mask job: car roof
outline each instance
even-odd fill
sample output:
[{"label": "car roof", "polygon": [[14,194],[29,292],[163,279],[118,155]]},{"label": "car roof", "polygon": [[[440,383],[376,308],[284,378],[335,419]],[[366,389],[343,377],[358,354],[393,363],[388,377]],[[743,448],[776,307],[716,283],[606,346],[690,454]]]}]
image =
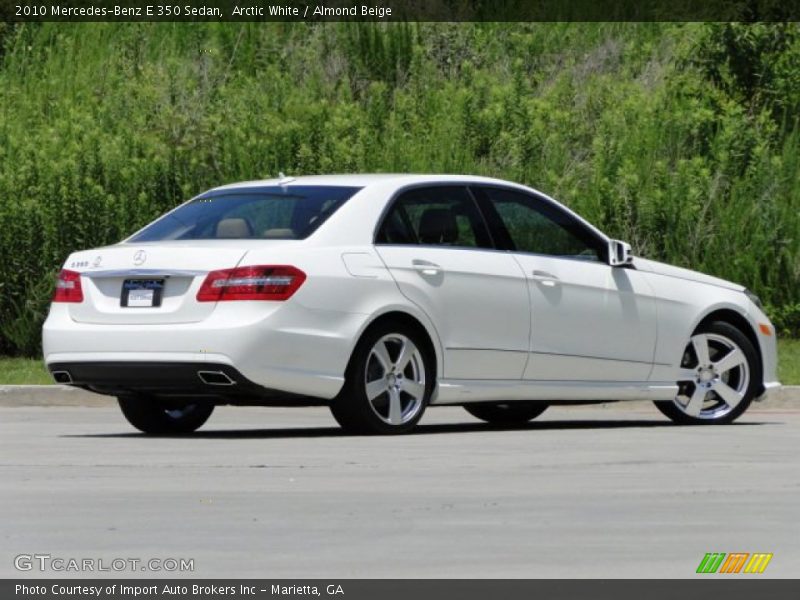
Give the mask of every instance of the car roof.
[{"label": "car roof", "polygon": [[366,187],[381,183],[395,183],[399,186],[417,183],[451,182],[472,183],[489,183],[519,186],[518,184],[493,178],[469,175],[441,174],[401,174],[375,173],[373,174],[338,174],[301,176],[247,181],[228,184],[217,187],[209,191],[215,191],[242,188],[276,186],[282,183],[286,186],[309,186],[314,185],[325,186]]}]

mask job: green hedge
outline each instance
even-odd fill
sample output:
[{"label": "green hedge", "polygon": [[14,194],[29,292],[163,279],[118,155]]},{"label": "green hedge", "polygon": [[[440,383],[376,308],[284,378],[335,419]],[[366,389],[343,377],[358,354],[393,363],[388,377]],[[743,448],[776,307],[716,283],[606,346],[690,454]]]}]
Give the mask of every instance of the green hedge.
[{"label": "green hedge", "polygon": [[613,236],[630,241],[637,253],[742,282],[764,298],[783,332],[797,335],[800,273],[800,158],[797,116],[800,105],[800,34],[797,25],[665,24],[98,24],[58,24],[10,26],[0,30],[0,329],[0,352],[35,354],[54,274],[70,251],[114,242],[184,199],[213,185],[286,173],[397,171],[481,173],[528,183],[564,201]]}]

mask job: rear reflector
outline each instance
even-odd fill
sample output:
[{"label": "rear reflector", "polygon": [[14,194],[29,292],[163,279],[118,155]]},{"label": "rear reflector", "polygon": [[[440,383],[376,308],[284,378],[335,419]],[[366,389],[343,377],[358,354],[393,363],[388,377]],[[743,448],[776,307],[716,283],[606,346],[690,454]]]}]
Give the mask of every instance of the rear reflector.
[{"label": "rear reflector", "polygon": [[306,279],[306,274],[294,267],[281,265],[269,265],[265,266],[249,266],[223,270],[213,271],[208,274],[197,295],[197,302],[209,302],[243,300],[260,300],[283,301],[291,297]]},{"label": "rear reflector", "polygon": [[52,302],[79,303],[83,301],[83,296],[80,275],[80,273],[68,270],[62,270],[59,274],[56,282],[56,286]]}]

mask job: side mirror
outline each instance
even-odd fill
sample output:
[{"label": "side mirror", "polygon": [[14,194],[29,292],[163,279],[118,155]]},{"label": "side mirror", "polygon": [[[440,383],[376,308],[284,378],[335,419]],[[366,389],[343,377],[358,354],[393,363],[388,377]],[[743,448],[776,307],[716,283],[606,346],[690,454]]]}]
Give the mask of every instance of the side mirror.
[{"label": "side mirror", "polygon": [[608,264],[613,267],[617,267],[629,265],[633,264],[633,256],[631,253],[631,246],[625,242],[617,240],[610,240],[608,248]]}]

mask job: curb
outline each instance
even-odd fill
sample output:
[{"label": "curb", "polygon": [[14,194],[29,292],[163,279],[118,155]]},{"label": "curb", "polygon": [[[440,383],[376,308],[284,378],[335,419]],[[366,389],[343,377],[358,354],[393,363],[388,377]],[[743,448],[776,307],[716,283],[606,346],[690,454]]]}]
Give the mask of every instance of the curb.
[{"label": "curb", "polygon": [[46,406],[69,406],[96,407],[111,406],[116,401],[111,397],[92,393],[84,390],[63,385],[52,384],[54,385],[0,385],[0,408]]},{"label": "curb", "polygon": [[[0,408],[19,407],[53,406],[106,407],[116,405],[113,397],[96,394],[83,390],[62,385],[0,385]],[[800,407],[800,386],[785,386],[772,393],[766,401],[754,404],[753,408],[762,409],[792,407],[796,408]],[[609,408],[614,407],[627,408],[628,402],[619,402],[602,405]]]},{"label": "curb", "polygon": [[762,403],[757,403],[753,406],[766,408],[773,407],[800,407],[800,386],[796,385],[786,385],[771,393],[769,397]]}]

